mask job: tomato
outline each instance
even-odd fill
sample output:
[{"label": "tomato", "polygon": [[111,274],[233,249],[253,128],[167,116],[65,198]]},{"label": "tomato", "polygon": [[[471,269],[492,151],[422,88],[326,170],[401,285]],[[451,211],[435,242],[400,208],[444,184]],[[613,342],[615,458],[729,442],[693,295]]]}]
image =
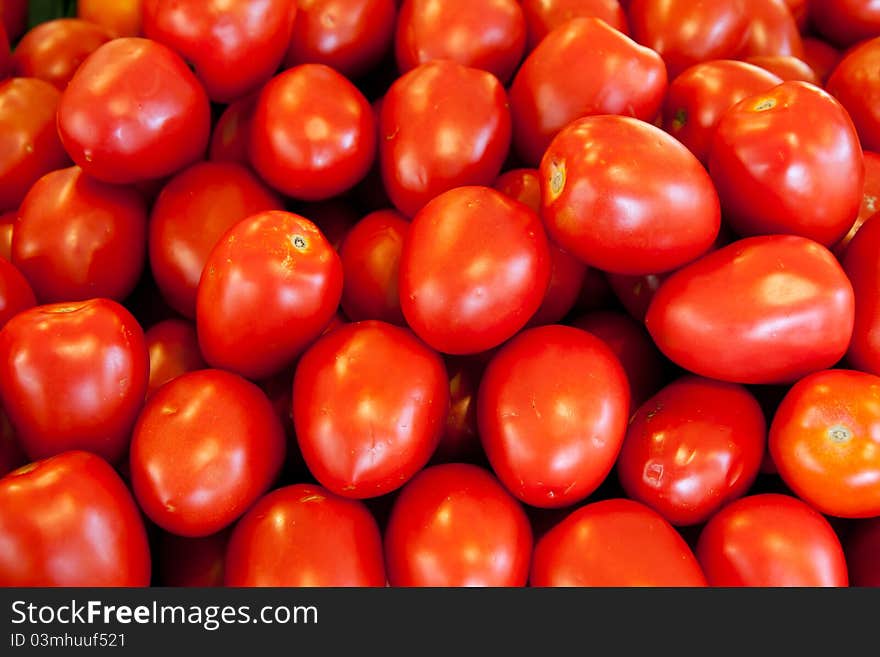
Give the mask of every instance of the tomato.
[{"label": "tomato", "polygon": [[48,21],[38,25],[25,34],[17,46],[13,55],[13,69],[16,76],[37,78],[47,81],[63,91],[82,62],[96,49],[111,39],[110,33],[104,28],[88,21],[67,18]]},{"label": "tomato", "polygon": [[0,573],[0,586],[11,587],[122,587],[145,586],[150,584],[151,559],[145,529],[139,512],[127,488],[116,472],[97,455],[79,451],[70,451],[23,467],[0,480]]},{"label": "tomato", "polygon": [[867,519],[859,522],[847,537],[844,543],[850,585],[856,587],[880,587],[880,542],[880,519]]},{"label": "tomato", "polygon": [[9,76],[12,69],[12,59],[10,51],[10,46],[3,23],[0,21],[0,82]]},{"label": "tomato", "polygon": [[335,312],[341,296],[343,271],[339,257],[315,225],[301,216],[281,211],[270,211],[253,215],[241,221],[226,233],[209,254],[197,292],[196,318],[200,345],[205,360],[214,367],[230,370],[252,379],[267,377],[287,366],[320,334]]},{"label": "tomato", "polygon": [[855,295],[855,322],[852,337],[847,354],[848,361],[857,369],[880,376],[880,303],[880,233],[880,218],[874,215],[860,227],[847,248],[842,262],[852,284]]},{"label": "tomato", "polygon": [[837,98],[846,109],[857,129],[863,148],[874,151],[880,151],[880,37],[862,43],[848,51],[831,74],[826,83],[826,90]]},{"label": "tomato", "polygon": [[118,462],[127,449],[132,427],[143,403],[147,385],[149,361],[141,327],[125,308],[110,299],[95,299],[79,302],[39,306],[22,312],[9,321],[0,333],[0,402],[8,414],[22,448],[34,460],[75,449],[91,451],[113,463]]},{"label": "tomato", "polygon": [[28,22],[29,4],[29,0],[3,0],[0,3],[0,21],[3,25],[10,41],[14,42],[26,31]]},{"label": "tomato", "polygon": [[143,0],[77,0],[76,5],[77,17],[105,27],[116,37],[135,37],[140,35],[142,30],[142,10]]},{"label": "tomato", "polygon": [[68,165],[69,160],[59,139],[55,124],[56,109],[60,98],[58,90],[45,81],[29,78],[16,78],[0,82],[0,211],[16,210],[31,186],[44,174]]},{"label": "tomato", "polygon": [[101,297],[122,301],[132,292],[143,270],[146,248],[147,210],[142,196],[134,189],[107,184],[92,178],[76,166],[49,173],[36,182],[22,202],[12,240],[11,253],[13,262],[29,280],[38,299],[44,303],[75,301]]},{"label": "tomato", "polygon": [[389,49],[393,38],[397,12],[396,2],[392,0],[298,0],[298,9],[289,46],[284,61],[284,66],[288,68],[303,63],[316,63],[328,65],[349,78],[355,78],[373,69]]},{"label": "tomato", "polygon": [[857,215],[862,198],[864,167],[858,136],[852,123],[841,105],[818,87],[800,82],[786,82],[769,91],[745,98],[723,114],[714,135],[709,160],[709,170],[720,196],[726,219],[734,230],[741,235],[774,234],[797,234],[829,246],[843,237]]},{"label": "tomato", "polygon": [[400,264],[400,298],[404,316],[415,333],[436,350],[450,354],[473,354],[495,347],[516,334],[538,309],[547,289],[551,274],[550,251],[539,217],[526,206],[492,189],[483,187],[460,187],[440,195],[421,210],[412,223],[404,244]]},{"label": "tomato", "polygon": [[17,220],[17,210],[3,213],[0,213],[0,257],[11,261],[11,247],[14,225]]},{"label": "tomato", "polygon": [[213,535],[195,538],[181,537],[168,533],[162,533],[158,547],[158,559],[159,581],[162,586],[175,587],[223,587],[225,557],[230,531],[223,531]]},{"label": "tomato", "polygon": [[377,497],[399,488],[427,463],[439,441],[449,411],[449,384],[443,360],[407,330],[380,321],[367,321],[345,325],[327,334],[314,344],[300,359],[293,382],[293,418],[299,445],[309,470],[322,485],[338,495],[357,498]]},{"label": "tomato", "polygon": [[4,258],[0,258],[0,329],[17,314],[36,305],[36,299],[33,291],[28,281],[16,267]]},{"label": "tomato", "polygon": [[720,249],[677,271],[664,282],[653,298],[646,317],[646,325],[656,344],[674,362],[698,375],[739,383],[791,383],[809,373],[833,366],[844,356],[852,334],[854,310],[854,297],[851,284],[833,255],[821,245],[802,237],[777,235],[743,239]]},{"label": "tomato", "polygon": [[283,193],[298,199],[314,201],[330,198],[351,188],[367,174],[376,153],[376,129],[374,116],[368,101],[352,83],[331,68],[318,64],[304,64],[285,71],[271,80],[262,90],[258,98],[251,125],[250,158],[255,169],[266,182]]},{"label": "tomato", "polygon": [[432,457],[433,463],[456,462],[481,462],[485,460],[478,433],[476,405],[477,394],[485,365],[479,357],[449,357],[445,359],[449,380],[450,407],[445,428],[439,443]]},{"label": "tomato", "polygon": [[376,319],[399,325],[406,324],[401,309],[398,287],[400,257],[405,237],[410,225],[403,216],[393,210],[385,210],[368,214],[347,233],[339,252],[344,274],[341,306],[347,317],[354,321]]},{"label": "tomato", "polygon": [[615,29],[625,34],[629,32],[626,14],[618,0],[522,0],[521,4],[527,27],[527,51],[533,50],[547,34],[569,20],[582,17],[593,17],[603,20]]},{"label": "tomato", "polygon": [[420,64],[441,59],[456,61],[461,64],[490,72],[502,82],[508,82],[522,59],[526,43],[526,24],[522,9],[516,0],[445,0],[441,3],[430,0],[403,0],[397,22],[395,37],[395,52],[399,69],[403,72],[411,70]]},{"label": "tomato", "polygon": [[847,569],[842,547],[833,529],[826,519],[800,500],[786,495],[760,493],[732,502],[711,518],[700,535],[696,552],[710,585],[726,587],[739,586],[762,587],[845,587],[848,583]]},{"label": "tomato", "polygon": [[602,340],[582,330],[555,325],[531,329],[521,333],[500,349],[490,362],[480,384],[478,403],[479,432],[487,457],[500,480],[517,498],[530,505],[549,508],[567,506],[586,498],[601,484],[611,470],[624,438],[629,411],[630,397],[626,374],[616,356]]},{"label": "tomato", "polygon": [[425,469],[404,486],[394,503],[385,534],[385,549],[388,577],[391,586],[478,587],[524,586],[527,582],[532,548],[532,533],[525,511],[488,472],[474,465],[446,464]]},{"label": "tomato", "polygon": [[391,86],[382,103],[379,122],[381,135],[379,151],[382,178],[390,200],[405,215],[411,217],[433,198],[453,188],[468,185],[489,185],[497,176],[508,152],[511,138],[511,123],[507,96],[499,81],[489,73],[447,61],[437,61],[421,65],[403,75]]},{"label": "tomato", "polygon": [[622,114],[650,121],[659,111],[667,85],[666,69],[662,59],[655,51],[639,45],[601,20],[594,18],[578,18],[565,23],[548,34],[526,59],[516,75],[510,90],[510,102],[514,127],[514,143],[517,152],[527,165],[537,165],[554,136],[565,126],[579,117],[600,114]]},{"label": "tomato", "polygon": [[585,505],[573,512],[549,531],[537,542],[532,561],[530,582],[533,587],[584,587],[701,587],[706,585],[706,580],[694,555],[681,536],[658,514],[642,504],[627,499],[612,499]]},{"label": "tomato", "polygon": [[747,62],[763,68],[773,73],[786,81],[798,81],[807,82],[814,85],[821,85],[820,81],[817,75],[805,61],[796,57],[784,55],[759,55],[746,58]]},{"label": "tomato", "polygon": [[149,251],[151,270],[164,297],[173,308],[186,317],[195,318],[197,288],[205,264],[212,249],[226,232],[241,220],[261,212],[283,209],[283,202],[248,170],[235,163],[201,162],[180,172],[164,186],[153,207],[150,220]]},{"label": "tomato", "polygon": [[808,29],[809,15],[809,9],[808,4],[809,0],[784,0],[786,5],[795,21],[799,30],[802,34]]},{"label": "tomato", "polygon": [[150,364],[147,397],[151,396],[159,387],[185,373],[206,368],[200,352],[195,326],[185,320],[167,319],[156,324],[145,332],[145,341],[148,351]]},{"label": "tomato", "polygon": [[823,85],[826,81],[843,56],[842,53],[824,41],[811,37],[804,37],[803,42],[804,50],[803,59],[816,74]]},{"label": "tomato", "polygon": [[542,213],[550,238],[589,265],[611,272],[634,275],[655,273],[676,268],[696,258],[709,249],[718,234],[720,223],[720,207],[711,180],[697,159],[681,144],[658,128],[638,120],[619,116],[596,116],[581,119],[564,128],[551,143],[541,163]]},{"label": "tomato", "polygon": [[845,236],[834,246],[833,251],[842,263],[850,243],[855,235],[869,218],[880,210],[880,154],[869,151],[863,151],[863,157],[865,172],[862,200],[857,218]]},{"label": "tomato", "polygon": [[262,0],[258,3],[246,0],[176,0],[172,3],[161,0],[144,0],[142,12],[143,30],[146,37],[169,46],[190,62],[212,101],[226,103],[255,91],[270,79],[278,68],[290,41],[297,8],[296,0]]},{"label": "tomato", "polygon": [[11,425],[5,412],[0,408],[0,478],[27,463],[27,458],[19,446],[15,433]]},{"label": "tomato", "polygon": [[640,276],[628,276],[617,274],[607,274],[606,279],[609,286],[617,299],[634,319],[643,322],[651,302],[661,284],[670,276],[667,274],[651,274]]},{"label": "tomato", "polygon": [[749,26],[744,43],[736,58],[743,58],[756,55],[790,55],[801,58],[803,54],[803,46],[797,23],[784,0],[745,0],[745,11],[749,19]]},{"label": "tomato", "polygon": [[693,2],[689,0],[633,0],[629,3],[628,16],[632,36],[634,40],[657,51],[665,61],[669,78],[673,78],[692,65],[705,61],[732,58],[741,48],[750,27],[749,15],[745,13],[746,0],[724,0],[712,2]]},{"label": "tomato", "polygon": [[774,417],[769,436],[770,453],[781,477],[797,496],[824,514],[842,517],[865,518],[880,515],[880,454],[880,376],[849,370],[830,370],[812,374],[797,382],[782,401]]},{"label": "tomato", "polygon": [[354,206],[344,197],[337,197],[330,200],[301,205],[302,210],[318,227],[338,253],[348,233],[363,217]]},{"label": "tomato", "polygon": [[204,90],[184,61],[166,46],[150,40],[135,38],[120,38],[100,46],[79,68],[62,96],[58,110],[58,130],[65,148],[75,162],[88,174],[106,182],[121,184],[137,182],[169,175],[201,158],[207,146],[210,128],[210,106]]},{"label": "tomato", "polygon": [[837,45],[841,47],[847,47],[867,39],[880,36],[880,6],[875,2],[865,2],[861,0],[809,0],[809,13],[812,25],[818,33]]},{"label": "tomato", "polygon": [[248,151],[253,115],[256,105],[258,94],[251,94],[229,104],[224,110],[216,122],[210,139],[208,159],[212,161],[223,162],[231,162],[246,166],[250,166]]},{"label": "tomato", "polygon": [[338,587],[383,587],[386,583],[381,536],[375,520],[362,502],[339,497],[319,486],[300,484],[278,489],[262,498],[235,527],[227,549],[225,581],[227,586]]},{"label": "tomato", "polygon": [[156,391],[144,406],[132,435],[130,458],[132,488],[140,506],[153,522],[171,533],[191,537],[212,535],[230,525],[269,489],[279,472],[285,455],[285,438],[283,430],[270,402],[257,386],[232,373],[207,369],[183,374]]}]

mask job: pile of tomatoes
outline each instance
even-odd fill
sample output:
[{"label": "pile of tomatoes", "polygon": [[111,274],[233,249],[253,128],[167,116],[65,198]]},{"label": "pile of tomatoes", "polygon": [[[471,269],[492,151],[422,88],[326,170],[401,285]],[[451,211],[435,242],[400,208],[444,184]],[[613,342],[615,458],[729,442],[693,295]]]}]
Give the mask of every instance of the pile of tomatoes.
[{"label": "pile of tomatoes", "polygon": [[836,586],[880,584],[880,214],[880,7],[857,0],[80,0],[74,16],[28,25],[27,1],[0,0],[0,585],[11,586],[558,586]]}]

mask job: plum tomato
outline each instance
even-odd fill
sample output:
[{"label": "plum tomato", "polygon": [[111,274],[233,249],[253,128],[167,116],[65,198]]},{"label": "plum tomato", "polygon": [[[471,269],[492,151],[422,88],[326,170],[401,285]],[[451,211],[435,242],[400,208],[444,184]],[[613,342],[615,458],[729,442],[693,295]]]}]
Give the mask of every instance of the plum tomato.
[{"label": "plum tomato", "polygon": [[547,34],[564,23],[574,18],[582,18],[593,17],[603,20],[613,28],[624,34],[629,34],[626,13],[618,0],[521,0],[521,4],[527,27],[527,51],[531,52]]},{"label": "plum tomato", "polygon": [[0,329],[17,314],[36,305],[36,297],[27,279],[14,265],[4,258],[0,258]]},{"label": "plum tomato", "polygon": [[855,235],[869,218],[880,210],[880,154],[869,151],[863,151],[863,158],[865,169],[865,175],[862,193],[862,199],[858,215],[847,233],[832,249],[840,261],[844,262],[845,257],[848,247]]},{"label": "plum tomato", "polygon": [[845,107],[857,130],[863,149],[880,152],[880,36],[861,43],[848,50],[826,81],[826,90],[836,98]]},{"label": "plum tomato", "polygon": [[880,215],[875,214],[862,225],[849,244],[842,261],[845,270],[852,284],[855,296],[855,322],[852,337],[847,354],[848,362],[859,370],[880,376]]},{"label": "plum tomato", "polygon": [[182,319],[171,318],[158,322],[145,331],[145,342],[148,350],[150,366],[147,397],[151,396],[161,386],[185,373],[207,368],[200,351],[197,334],[194,324]]}]

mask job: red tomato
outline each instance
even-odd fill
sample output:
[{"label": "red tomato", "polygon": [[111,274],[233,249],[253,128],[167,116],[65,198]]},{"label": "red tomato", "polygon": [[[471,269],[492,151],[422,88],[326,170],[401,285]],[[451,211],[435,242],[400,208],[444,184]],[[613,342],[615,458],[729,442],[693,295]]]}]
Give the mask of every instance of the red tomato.
[{"label": "red tomato", "polygon": [[428,462],[439,441],[449,409],[449,384],[443,360],[406,330],[383,322],[367,321],[345,325],[327,334],[312,346],[299,361],[293,383],[293,415],[298,442],[310,471],[321,484],[336,494],[357,498],[377,497],[399,488]]},{"label": "red tomato", "polygon": [[181,537],[164,532],[159,540],[158,555],[159,582],[161,586],[176,587],[219,587],[224,585],[224,571],[225,555],[230,533],[229,531],[223,531],[216,534],[197,538]]},{"label": "red tomato", "polygon": [[414,218],[404,244],[400,264],[400,296],[403,313],[413,331],[436,350],[450,354],[473,354],[495,347],[516,334],[538,309],[547,290],[551,271],[549,247],[539,217],[526,206],[492,189],[483,187],[461,187],[445,193],[433,200]]},{"label": "red tomato", "polygon": [[40,306],[18,313],[0,332],[0,400],[9,417],[21,445],[29,457],[35,460],[70,450],[81,449],[93,452],[115,464],[127,450],[132,427],[143,403],[147,385],[149,361],[141,327],[124,307],[106,298],[79,302]]},{"label": "red tomato", "polygon": [[15,41],[26,31],[28,22],[29,4],[29,0],[2,0],[0,3],[0,21],[3,25],[10,41]]},{"label": "red tomato", "polygon": [[223,235],[241,220],[262,212],[282,209],[283,202],[248,170],[237,164],[202,162],[180,172],[164,186],[153,207],[150,220],[149,251],[151,270],[158,286],[164,297],[172,307],[186,317],[195,318],[197,288],[205,264],[211,251]]},{"label": "red tomato", "polygon": [[799,31],[803,34],[806,30],[808,26],[809,16],[808,0],[784,0],[786,5],[795,21],[798,27]]},{"label": "red tomato", "polygon": [[86,452],[70,451],[23,467],[0,480],[0,573],[0,586],[11,587],[120,587],[147,586],[150,582],[151,560],[145,529],[139,512],[128,490],[116,472],[102,458]]},{"label": "red tomato", "polygon": [[667,79],[664,63],[657,53],[636,43],[601,20],[594,18],[578,18],[565,23],[548,34],[526,59],[517,73],[510,90],[510,103],[514,127],[514,144],[519,155],[527,165],[537,165],[554,136],[565,126],[579,117],[598,114],[622,114],[650,121],[657,114],[666,91]]},{"label": "red tomato", "polygon": [[205,360],[213,366],[236,372],[253,379],[267,377],[287,366],[321,333],[335,312],[341,296],[343,271],[339,257],[315,225],[301,216],[281,211],[258,213],[241,221],[226,233],[209,254],[198,289],[196,315],[200,346]]},{"label": "red tomato", "polygon": [[247,0],[178,0],[171,2],[160,0],[144,0],[142,14],[144,35],[151,39],[169,46],[190,62],[212,101],[224,103],[240,98],[256,90],[270,79],[278,68],[290,42],[297,6],[296,0],[262,0],[258,2]]},{"label": "red tomato", "polygon": [[209,146],[209,161],[230,162],[246,166],[250,166],[248,151],[253,115],[256,105],[258,94],[251,94],[229,104],[220,116],[214,127]]},{"label": "red tomato", "polygon": [[634,319],[643,322],[651,302],[661,284],[668,278],[669,274],[650,274],[642,276],[626,276],[618,274],[608,274],[606,279],[615,296]]},{"label": "red tomato", "polygon": [[832,527],[823,516],[796,498],[777,494],[762,494],[743,498],[733,502],[713,516],[701,533],[696,552],[710,585],[726,587],[739,586],[762,587],[845,587],[849,583],[843,549]]},{"label": "red tomato", "polygon": [[58,130],[65,147],[72,158],[87,173],[103,181],[120,184],[137,182],[169,175],[201,158],[207,146],[210,129],[210,106],[204,89],[184,62],[172,50],[154,41],[136,38],[120,38],[99,47],[78,70],[64,92],[58,110]]},{"label": "red tomato", "polygon": [[673,78],[689,67],[703,61],[732,58],[741,48],[750,28],[750,16],[745,12],[746,0],[716,0],[712,2],[694,2],[690,0],[633,0],[629,3],[628,16],[632,36],[636,41],[657,51],[665,61],[669,78]]},{"label": "red tomato", "polygon": [[318,64],[305,64],[285,71],[271,80],[262,90],[258,98],[251,126],[250,156],[253,166],[263,179],[276,189],[297,199],[313,201],[330,198],[351,188],[368,173],[376,152],[376,128],[374,115],[367,100],[351,82],[329,67]]},{"label": "red tomato", "polygon": [[398,79],[385,95],[380,112],[380,163],[383,182],[390,199],[404,215],[411,217],[433,198],[453,188],[468,185],[489,185],[497,176],[510,147],[511,123],[507,95],[498,80],[489,73],[447,61],[438,61],[421,65]]},{"label": "red tomato", "polygon": [[770,428],[769,443],[771,455],[781,477],[797,496],[824,514],[842,517],[864,518],[880,516],[880,398],[880,376],[849,370],[830,370],[812,374],[802,379],[792,387],[778,408]]},{"label": "red tomato", "polygon": [[823,85],[839,62],[842,57],[842,53],[835,49],[834,47],[819,39],[811,37],[804,37],[803,42],[804,50],[803,59],[816,74]]},{"label": "red tomato", "polygon": [[402,490],[395,501],[385,534],[385,551],[389,584],[398,587],[482,587],[523,586],[527,583],[532,546],[532,533],[525,511],[490,474],[477,466],[462,464],[447,464],[430,467],[416,475]]},{"label": "red tomato", "polygon": [[386,582],[381,535],[375,520],[362,502],[339,497],[319,486],[308,484],[299,484],[278,489],[263,497],[237,524],[229,542],[226,559],[225,583],[228,587],[384,587]]},{"label": "red tomato", "polygon": [[658,128],[638,120],[619,116],[594,116],[575,121],[558,134],[548,148],[541,163],[542,215],[550,237],[562,247],[588,264],[606,271],[634,275],[660,272],[676,268],[696,258],[708,250],[717,236],[720,225],[720,206],[711,180],[697,159],[681,144]]},{"label": "red tomato", "polygon": [[623,499],[611,499],[586,505],[571,513],[538,541],[533,556],[530,580],[533,587],[635,587],[701,587],[706,585],[706,580],[694,555],[684,540],[660,515],[640,503]]},{"label": "red tomato", "polygon": [[303,212],[310,218],[321,231],[336,251],[339,252],[347,234],[362,218],[362,214],[347,200],[343,197],[337,197],[330,200],[302,205]]},{"label": "red tomato", "polygon": [[77,0],[76,5],[77,17],[94,23],[104,27],[117,37],[135,37],[140,35],[142,30],[142,10],[143,0]]},{"label": "red tomato", "polygon": [[865,169],[865,173],[862,200],[858,216],[848,232],[832,249],[842,263],[850,243],[863,224],[873,215],[880,210],[880,154],[869,151],[863,151],[863,158]]},{"label": "red tomato", "polygon": [[852,333],[854,310],[854,297],[851,284],[833,255],[821,245],[802,237],[777,235],[743,239],[720,249],[677,271],[663,283],[653,299],[646,317],[646,325],[657,345],[671,360],[694,373],[711,378],[740,383],[783,383],[795,381],[809,373],[833,366],[845,353]]},{"label": "red tomato", "polygon": [[745,0],[745,12],[749,19],[749,27],[744,44],[738,54],[738,59],[756,55],[791,55],[799,58],[803,57],[803,46],[797,23],[784,0]]},{"label": "red tomato", "polygon": [[78,19],[62,18],[41,23],[29,31],[17,45],[12,59],[15,76],[39,78],[52,84],[63,91],[82,62],[96,49],[111,39],[110,33],[104,28],[96,24]]},{"label": "red tomato", "polygon": [[533,50],[544,37],[554,29],[573,18],[592,17],[603,20],[615,29],[625,34],[629,33],[626,14],[618,0],[521,0],[521,4],[527,27],[527,51]]},{"label": "red tomato", "polygon": [[55,122],[56,110],[60,97],[58,90],[45,81],[29,78],[17,78],[0,82],[0,211],[16,210],[31,186],[44,174],[68,165],[69,160],[59,139]]},{"label": "red tomato", "polygon": [[5,29],[1,21],[0,23],[0,80],[3,80],[9,76],[12,69],[12,59],[10,51],[10,46]]},{"label": "red tomato", "polygon": [[0,408],[0,478],[20,467],[26,464],[28,460],[19,445],[13,429],[5,412]]},{"label": "red tomato", "polygon": [[395,0],[299,0],[292,36],[283,65],[288,68],[302,63],[316,63],[328,65],[351,79],[357,77],[374,68],[390,48],[396,20],[397,7]]},{"label": "red tomato", "polygon": [[151,396],[159,387],[185,373],[206,368],[199,347],[195,326],[189,322],[177,319],[169,319],[157,323],[145,332],[145,342],[148,350],[150,366],[147,396]]},{"label": "red tomato", "polygon": [[862,43],[848,51],[827,80],[826,87],[827,91],[837,98],[846,109],[857,129],[863,148],[874,151],[880,151],[880,37]]},{"label": "red tomato", "polygon": [[866,39],[880,36],[880,6],[876,2],[860,0],[809,0],[809,13],[812,25],[820,34],[840,47],[848,47]]},{"label": "red tomato", "polygon": [[801,81],[816,85],[822,85],[817,75],[805,61],[796,57],[784,55],[760,55],[746,58],[747,62],[768,70],[786,81]]},{"label": "red tomato", "polygon": [[17,210],[3,213],[0,213],[0,257],[11,261],[11,248],[14,225],[17,220]]},{"label": "red tomato", "polygon": [[625,371],[611,349],[600,339],[580,329],[555,325],[531,329],[520,334],[500,349],[488,365],[480,386],[478,401],[478,420],[481,439],[487,456],[498,477],[517,498],[533,506],[549,508],[567,506],[586,498],[603,482],[613,466],[623,440],[629,415],[630,395]]},{"label": "red tomato", "polygon": [[794,234],[809,238],[827,246],[833,245],[845,234],[857,215],[863,192],[864,166],[858,135],[844,108],[828,94],[817,87],[801,82],[786,82],[769,91],[745,98],[727,111],[720,120],[713,138],[709,160],[709,170],[724,208],[726,220],[735,232],[744,236],[766,234]]},{"label": "red tomato", "polygon": [[450,408],[444,432],[432,457],[433,463],[454,462],[481,462],[485,460],[478,433],[476,405],[476,400],[480,382],[485,366],[478,357],[446,357],[446,367],[449,377]]},{"label": "red tomato", "polygon": [[143,197],[134,189],[103,183],[89,176],[76,166],[47,174],[34,184],[21,204],[11,246],[12,261],[29,280],[38,299],[43,303],[75,301],[101,297],[122,301],[132,292],[142,273],[146,249],[147,209]]},{"label": "red tomato", "polygon": [[880,518],[859,521],[847,537],[844,543],[850,585],[856,587],[880,587]]},{"label": "red tomato", "polygon": [[880,376],[880,215],[875,214],[861,226],[848,246],[843,261],[844,268],[853,286],[855,297],[855,324],[847,356],[848,361],[857,369]]},{"label": "red tomato", "polygon": [[36,305],[36,299],[33,291],[28,281],[16,267],[4,258],[0,258],[0,330],[11,319],[19,313]]},{"label": "red tomato", "polygon": [[285,455],[285,435],[270,402],[258,387],[236,375],[218,370],[202,370],[181,375],[154,393],[140,414],[132,436],[130,458],[132,488],[140,506],[151,520],[164,529],[180,536],[208,536],[230,525],[267,491],[279,473]]},{"label": "red tomato", "polygon": [[397,22],[395,37],[395,51],[399,70],[406,72],[426,62],[445,59],[492,73],[502,82],[507,82],[516,70],[524,53],[526,41],[526,24],[522,9],[516,0],[446,0],[439,2],[432,0],[403,0]]}]

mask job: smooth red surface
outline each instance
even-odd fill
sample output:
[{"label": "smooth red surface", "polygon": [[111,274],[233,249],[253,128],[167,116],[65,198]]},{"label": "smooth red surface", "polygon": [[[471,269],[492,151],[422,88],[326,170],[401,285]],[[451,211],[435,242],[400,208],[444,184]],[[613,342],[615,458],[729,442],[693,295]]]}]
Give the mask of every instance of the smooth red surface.
[{"label": "smooth red surface", "polygon": [[161,386],[185,373],[208,367],[201,356],[195,325],[190,322],[178,319],[166,319],[152,326],[145,333],[145,341],[149,355],[150,369],[147,396],[151,396]]},{"label": "smooth red surface", "polygon": [[862,200],[857,217],[847,233],[833,248],[835,255],[843,262],[850,243],[863,224],[873,215],[880,210],[880,154],[869,151],[863,151],[863,158],[865,173]]},{"label": "smooth red surface", "polygon": [[842,261],[845,270],[853,286],[855,297],[855,324],[847,355],[848,362],[858,369],[880,376],[880,218],[875,214],[861,226],[847,247]]},{"label": "smooth red surface", "polygon": [[20,270],[4,258],[0,258],[0,329],[17,314],[36,305],[36,299],[33,291],[29,283]]},{"label": "smooth red surface", "polygon": [[749,26],[744,43],[737,56],[739,58],[757,55],[791,55],[797,57],[803,57],[803,46],[798,26],[785,0],[745,0],[744,6],[745,12],[749,19]]},{"label": "smooth red surface", "polygon": [[543,38],[553,30],[572,18],[593,17],[603,20],[612,27],[625,34],[629,32],[626,14],[618,0],[524,0],[520,2],[525,17],[527,29],[527,51],[533,50]]},{"label": "smooth red surface", "polygon": [[826,83],[826,90],[838,99],[845,108],[855,125],[863,148],[872,151],[880,151],[880,37],[861,43],[848,51],[829,77]]},{"label": "smooth red surface", "polygon": [[798,81],[807,82],[814,85],[821,86],[821,82],[817,74],[804,60],[788,55],[759,55],[746,58],[747,62],[768,70],[786,81]]},{"label": "smooth red surface", "polygon": [[82,62],[96,49],[111,39],[110,33],[104,28],[96,24],[79,19],[63,18],[40,23],[21,38],[12,57],[14,75],[21,77],[32,77],[46,81],[63,91]]},{"label": "smooth red surface", "polygon": [[135,37],[140,35],[142,31],[142,12],[143,0],[77,0],[76,5],[77,17],[101,25],[118,37]]},{"label": "smooth red surface", "polygon": [[812,24],[818,33],[840,47],[848,47],[866,39],[880,36],[880,5],[875,2],[860,0],[809,0],[809,14]]},{"label": "smooth red surface", "polygon": [[231,103],[224,109],[214,126],[209,145],[208,159],[212,161],[236,163],[245,166],[251,166],[248,152],[253,115],[256,105],[258,94],[254,93]]}]

